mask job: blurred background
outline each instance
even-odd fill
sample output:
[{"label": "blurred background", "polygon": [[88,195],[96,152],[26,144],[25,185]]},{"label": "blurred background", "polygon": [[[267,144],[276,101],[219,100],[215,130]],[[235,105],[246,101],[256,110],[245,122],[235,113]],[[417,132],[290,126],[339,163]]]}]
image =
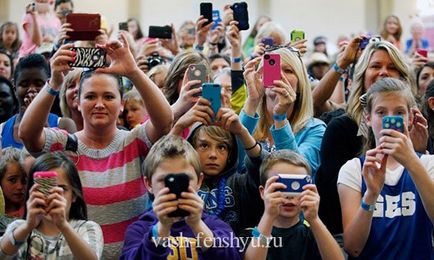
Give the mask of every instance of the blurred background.
[{"label": "blurred background", "polygon": [[[425,26],[425,36],[434,47],[434,0],[247,0],[249,8],[249,14],[251,29],[259,15],[266,15],[278,22],[287,30],[289,36],[290,31],[294,29],[300,29],[305,31],[307,39],[311,40],[315,37],[321,35],[327,37],[330,46],[334,46],[339,36],[344,35],[350,36],[355,34],[371,32],[378,33],[386,16],[393,13],[400,18],[403,28],[402,40],[410,37],[410,25],[413,19],[421,19]],[[103,15],[114,33],[118,30],[117,25],[131,17],[135,17],[140,21],[143,32],[147,35],[148,25],[164,25],[174,23],[176,30],[186,20],[196,20],[200,13],[199,6],[202,1],[196,0],[73,0],[75,12],[97,12]],[[26,6],[30,0],[0,0],[0,23],[8,20],[20,23]],[[237,1],[217,0],[212,1],[214,9],[223,9],[224,4],[232,4]],[[250,31],[245,31],[244,36]],[[116,35],[112,33],[112,38]]]}]

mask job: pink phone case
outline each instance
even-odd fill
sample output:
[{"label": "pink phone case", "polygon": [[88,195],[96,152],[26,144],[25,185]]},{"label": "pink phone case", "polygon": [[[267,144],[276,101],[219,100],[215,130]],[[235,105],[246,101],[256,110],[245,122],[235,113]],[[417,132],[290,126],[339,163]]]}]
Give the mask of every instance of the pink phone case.
[{"label": "pink phone case", "polygon": [[42,193],[47,196],[50,194],[49,190],[50,190],[55,186],[57,185],[57,180],[56,182],[57,176],[57,172],[53,171],[38,171],[34,173],[34,181],[40,185],[39,190]]},{"label": "pink phone case", "polygon": [[265,88],[273,87],[273,81],[276,80],[280,80],[281,78],[281,67],[280,56],[279,54],[275,54],[271,53],[273,54],[265,54],[263,57],[263,84]]}]

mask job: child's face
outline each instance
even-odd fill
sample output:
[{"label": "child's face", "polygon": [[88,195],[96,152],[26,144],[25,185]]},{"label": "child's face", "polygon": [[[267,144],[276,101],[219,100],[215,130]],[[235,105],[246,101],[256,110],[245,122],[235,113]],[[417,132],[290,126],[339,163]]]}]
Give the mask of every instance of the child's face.
[{"label": "child's face", "polygon": [[159,193],[162,189],[166,187],[164,180],[167,175],[172,174],[177,174],[184,173],[189,176],[190,181],[189,185],[196,191],[200,188],[202,182],[203,174],[198,178],[193,166],[186,160],[182,157],[172,158],[164,159],[158,166],[155,170],[150,181],[145,176],[145,183],[149,192],[155,195]]},{"label": "child's face", "polygon": [[45,84],[48,78],[44,70],[40,68],[30,68],[28,69],[22,69],[17,78],[16,84],[16,95],[18,99],[22,111],[24,111],[36,96]]},{"label": "child's face", "polygon": [[378,146],[378,141],[381,136],[380,132],[382,129],[382,120],[384,116],[394,116],[399,115],[404,117],[404,123],[408,129],[408,127],[413,118],[412,113],[411,115],[407,106],[407,100],[403,96],[398,93],[393,92],[386,94],[380,94],[373,99],[372,109],[370,113],[367,117],[367,124],[372,127],[375,139]]},{"label": "child's face", "polygon": [[25,200],[26,177],[20,170],[19,163],[9,163],[6,167],[6,171],[1,181],[1,187],[3,191],[4,196],[7,203],[9,202],[15,204],[20,204],[24,205]]},{"label": "child's face", "polygon": [[7,26],[4,30],[2,34],[2,38],[5,45],[8,46],[12,45],[17,38],[17,28],[14,26]]},{"label": "child's face", "polygon": [[216,176],[220,174],[225,169],[227,162],[229,154],[229,150],[226,144],[217,141],[213,139],[203,131],[200,131],[197,136],[196,146],[195,148],[200,158],[202,169],[205,175],[212,176]]},{"label": "child's face", "polygon": [[[307,170],[303,167],[293,165],[286,162],[278,162],[271,167],[268,171],[268,178],[275,176],[279,174],[291,174],[304,175],[308,175]],[[288,198],[290,202],[286,204],[280,206],[280,212],[279,217],[289,218],[298,217],[301,210],[299,204],[299,196],[296,196]],[[264,188],[260,189],[262,197],[263,197]]]},{"label": "child's face", "polygon": [[144,106],[139,102],[135,100],[129,100],[125,102],[124,109],[125,117],[127,122],[130,127],[131,128],[132,128],[141,123],[142,123],[146,114],[146,110]]},{"label": "child's face", "polygon": [[79,77],[77,77],[77,79],[69,83],[66,87],[65,95],[66,99],[66,103],[69,108],[69,109],[73,109],[77,110],[78,108],[78,95],[79,81]]}]

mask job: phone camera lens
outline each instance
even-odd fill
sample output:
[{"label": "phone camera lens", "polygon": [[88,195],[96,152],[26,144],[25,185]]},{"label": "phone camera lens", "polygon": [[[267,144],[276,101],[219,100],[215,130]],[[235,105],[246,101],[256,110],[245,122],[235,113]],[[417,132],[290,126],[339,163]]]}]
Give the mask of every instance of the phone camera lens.
[{"label": "phone camera lens", "polygon": [[171,177],[169,178],[168,179],[169,182],[174,182],[175,178],[174,180],[174,177]]},{"label": "phone camera lens", "polygon": [[265,56],[264,54],[264,59],[269,59],[270,57],[270,55],[266,54]]},{"label": "phone camera lens", "polygon": [[270,60],[269,61],[270,66],[271,65],[275,65],[275,61],[276,60],[272,59]]}]

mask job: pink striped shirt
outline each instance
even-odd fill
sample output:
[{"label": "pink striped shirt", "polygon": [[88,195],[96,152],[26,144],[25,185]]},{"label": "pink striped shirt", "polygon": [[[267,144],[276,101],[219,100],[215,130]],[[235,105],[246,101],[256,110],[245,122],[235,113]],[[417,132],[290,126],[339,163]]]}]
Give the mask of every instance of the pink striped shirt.
[{"label": "pink striped shirt", "polygon": [[[131,131],[118,130],[112,142],[105,149],[94,149],[86,147],[82,142],[78,141],[78,153],[66,152],[76,164],[79,173],[88,210],[89,219],[94,221],[101,225],[105,242],[103,255],[104,259],[113,259],[119,257],[127,226],[137,219],[146,209],[146,190],[143,181],[141,166],[151,146],[145,131],[145,123]],[[67,140],[67,133],[61,130],[50,128],[45,128],[46,142],[43,151],[48,152],[64,150]]]}]

